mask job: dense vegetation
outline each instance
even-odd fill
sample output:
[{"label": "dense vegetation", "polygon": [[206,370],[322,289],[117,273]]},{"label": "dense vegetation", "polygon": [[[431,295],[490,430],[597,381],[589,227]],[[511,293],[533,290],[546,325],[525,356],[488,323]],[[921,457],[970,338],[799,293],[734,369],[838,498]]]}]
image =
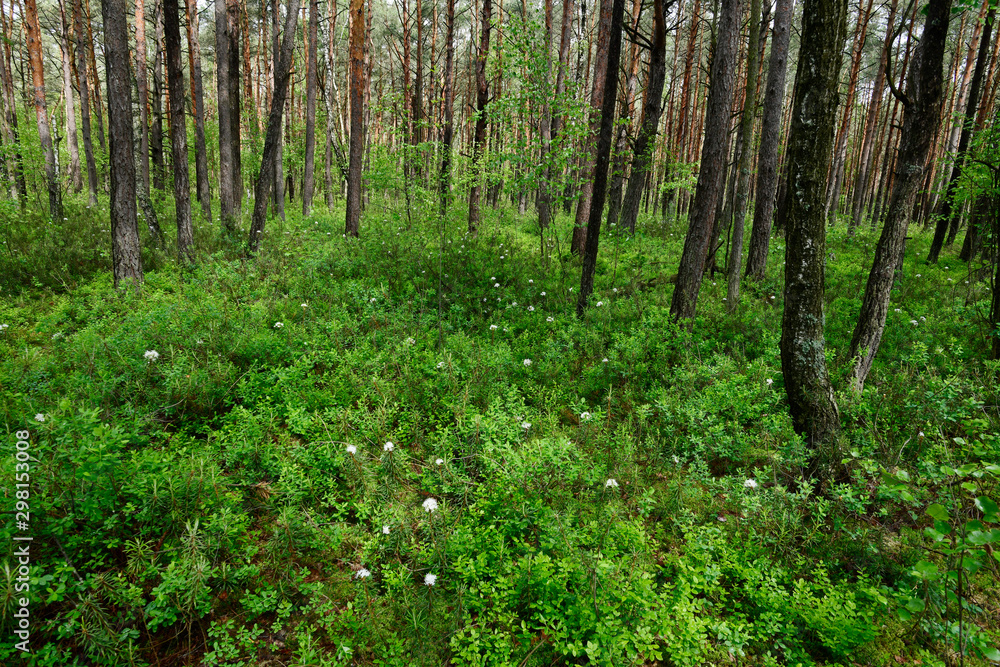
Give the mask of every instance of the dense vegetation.
[{"label": "dense vegetation", "polygon": [[[540,254],[535,219],[489,208],[478,239],[466,238],[461,212],[442,222],[407,224],[402,203],[372,195],[359,239],[342,236],[342,212],[274,224],[256,261],[236,259],[207,227],[196,227],[196,243],[215,251],[187,269],[144,240],[145,285],[140,293],[114,291],[107,258],[88,244],[107,224],[101,212],[68,202],[63,225],[7,209],[0,323],[0,374],[5,432],[32,431],[32,665],[453,664],[953,664],[960,638],[969,665],[996,658],[1000,587],[989,531],[996,535],[1000,440],[995,362],[987,361],[989,294],[976,269],[945,255],[935,267],[921,262],[930,234],[914,235],[895,290],[881,353],[862,397],[838,391],[844,475],[821,485],[801,475],[807,453],[788,416],[778,355],[782,243],[775,242],[765,282],[750,285],[737,315],[725,313],[725,280],[707,280],[693,326],[676,325],[667,311],[684,225],[642,218],[635,237],[610,233],[598,263],[594,300],[582,321],[573,316],[580,264],[567,251]],[[863,228],[852,238],[839,226],[828,238],[827,333],[834,386],[846,388],[844,360],[876,234]],[[4,637],[11,636],[15,570],[8,565],[0,584]],[[0,476],[13,489],[14,449],[5,447]],[[414,220],[435,220],[436,200],[416,203]],[[553,238],[566,238],[573,220],[560,216]],[[3,525],[0,543],[12,545],[13,524]],[[0,660],[16,659],[5,638]]]}]

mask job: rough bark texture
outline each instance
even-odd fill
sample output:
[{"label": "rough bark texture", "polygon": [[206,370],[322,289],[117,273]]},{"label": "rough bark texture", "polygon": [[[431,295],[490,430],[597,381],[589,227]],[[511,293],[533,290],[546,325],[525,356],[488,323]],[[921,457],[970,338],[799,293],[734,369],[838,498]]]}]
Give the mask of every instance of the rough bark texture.
[{"label": "rough bark texture", "polygon": [[[99,187],[91,133],[89,84],[87,78],[87,67],[86,50],[82,40],[84,32],[82,18],[81,0],[74,0],[73,7],[73,15],[75,30],[78,83],[81,102],[81,126],[88,179],[89,204],[93,206],[97,204],[97,191]],[[143,117],[146,112],[143,108]]]},{"label": "rough bark texture", "polygon": [[[279,131],[275,156],[275,162],[273,196],[275,215],[285,221],[285,195],[283,165],[283,137]],[[276,70],[280,59],[280,37],[279,0],[272,0],[272,58],[273,70]]]},{"label": "rough bark texture", "polygon": [[806,0],[803,10],[803,25],[788,150],[785,289],[780,348],[783,374],[794,428],[815,451],[812,472],[834,460],[832,450],[839,427],[839,414],[825,363],[824,315],[825,259],[825,189],[835,127],[838,98],[838,81],[846,32],[847,0]]},{"label": "rough bark texture", "polygon": [[[600,0],[598,33],[596,48],[597,58],[594,67],[594,77],[590,103],[589,133],[581,149],[584,156],[579,172],[581,183],[575,222],[571,244],[571,250],[574,254],[583,255],[586,243],[586,236],[593,193],[593,173],[595,162],[595,147],[593,143],[596,139],[600,128],[601,120],[599,114],[602,108],[605,91],[606,72],[608,60],[605,56],[608,52],[611,35],[610,31],[612,0]],[[611,96],[615,97],[615,91],[610,91]]]},{"label": "rough bark texture", "polygon": [[208,165],[205,129],[205,113],[200,48],[197,0],[186,0],[187,26],[187,35],[189,46],[189,59],[192,93],[192,108],[195,124],[196,155],[195,159],[196,171],[196,192],[206,221],[211,221],[211,191],[208,172]]},{"label": "rough bark texture", "polygon": [[594,191],[590,210],[581,278],[581,284],[576,309],[577,316],[582,318],[592,291],[597,258],[601,222],[607,183],[614,124],[614,116],[616,97],[612,92],[617,90],[623,16],[624,12],[624,0],[614,0],[612,10],[607,60],[605,90],[611,92],[603,100],[594,171]]},{"label": "rough bark texture", "polygon": [[480,173],[482,156],[485,150],[487,123],[486,107],[489,100],[488,80],[486,74],[486,65],[488,57],[492,16],[492,0],[483,0],[480,22],[481,26],[481,34],[476,61],[476,119],[473,143],[473,180],[469,197],[468,232],[473,236],[477,235],[480,216],[481,175]]},{"label": "rough bark texture", "polygon": [[860,393],[869,373],[884,331],[894,277],[902,255],[908,221],[923,178],[928,153],[935,129],[939,125],[942,91],[942,66],[947,37],[951,0],[931,0],[917,58],[908,81],[893,187],[885,220],[866,287],[859,318],[852,338],[850,353],[852,359],[851,382],[853,388]]},{"label": "rough bark texture", "polygon": [[[275,81],[262,156],[261,166],[255,186],[255,201],[248,243],[248,252],[253,255],[258,249],[265,226],[267,209],[274,178],[275,159],[277,152],[278,139],[281,132],[282,117],[287,95],[295,37],[299,0],[290,0],[287,6],[285,28],[279,58],[275,67],[274,77]],[[352,0],[352,4],[358,0]]]},{"label": "rough bark texture", "polygon": [[136,180],[133,152],[132,107],[129,63],[129,47],[125,0],[103,0],[104,38],[110,143],[109,165],[110,173],[110,212],[114,284],[116,288],[127,287],[139,288],[143,280],[136,206]]},{"label": "rough bark texture", "polygon": [[153,171],[153,186],[160,191],[164,188],[165,171],[163,141],[163,110],[162,106],[163,92],[163,54],[163,37],[162,0],[158,0],[155,5],[154,14],[154,49],[155,55],[153,65],[151,104],[152,118],[150,137],[150,147],[152,155]]},{"label": "rough bark texture", "polygon": [[[148,84],[147,77],[144,0],[136,0],[135,7],[135,23],[136,45],[135,53],[136,63],[136,81],[138,92],[138,102],[140,127],[139,146],[140,176],[143,191],[148,193],[150,188],[149,139],[148,102]],[[81,78],[85,75],[81,69]]]},{"label": "rough bark texture", "polygon": [[364,141],[364,83],[365,11],[364,0],[350,0],[350,15],[351,19],[350,36],[350,122],[349,159],[345,225],[346,233],[353,236],[359,236],[362,192],[362,165]]},{"label": "rough bark texture", "polygon": [[35,110],[40,141],[45,161],[45,168],[49,199],[49,213],[52,218],[62,218],[61,191],[57,180],[55,159],[48,121],[45,94],[42,49],[37,7],[35,0],[25,0],[24,4],[28,54],[33,86],[33,103]]},{"label": "rough bark texture", "polygon": [[190,263],[194,261],[194,248],[190,206],[189,163],[188,165],[186,122],[184,104],[184,87],[178,0],[163,0],[164,16],[164,30],[169,98],[171,153],[173,172],[174,193],[177,229],[177,241],[178,255],[181,262]]},{"label": "rough bark texture", "polygon": [[[928,258],[929,262],[936,263],[950,226],[957,226],[956,212],[952,209],[955,190],[962,173],[966,154],[970,145],[979,103],[985,66],[989,59],[989,47],[995,14],[995,9],[990,9],[984,24],[970,90],[964,115],[957,153],[946,191],[942,201]],[[949,234],[950,238],[954,239],[954,234]]]},{"label": "rough bark texture", "polygon": [[760,23],[761,0],[751,0],[751,6],[748,43],[748,71],[746,81],[741,121],[739,159],[737,169],[736,186],[733,207],[733,225],[730,237],[730,252],[727,265],[727,310],[731,313],[735,312],[739,303],[745,219],[749,201],[754,120],[756,108],[757,80],[759,75]]},{"label": "rough bark texture", "polygon": [[316,99],[318,75],[317,44],[319,13],[318,0],[310,0],[309,9],[307,74],[305,158],[302,196],[303,216],[308,216],[311,212],[314,189],[315,155],[315,133]]},{"label": "rough bark texture", "polygon": [[440,190],[440,206],[441,216],[445,215],[450,199],[450,171],[453,136],[454,102],[454,42],[455,0],[447,0],[445,63],[443,96],[444,112],[444,126],[442,136],[442,157],[439,186]]},{"label": "rough bark texture", "polygon": [[646,97],[641,121],[634,145],[634,154],[629,178],[622,206],[621,225],[634,234],[643,189],[646,182],[652,160],[652,153],[663,105],[662,100],[666,69],[666,49],[665,10],[663,0],[654,0],[654,10],[652,32],[652,44],[646,90]]},{"label": "rough bark texture", "polygon": [[232,170],[232,199],[234,219],[238,222],[242,219],[242,202],[243,194],[241,132],[240,49],[241,40],[246,36],[241,35],[240,7],[239,0],[226,0],[229,46],[227,51],[229,59],[228,73],[229,95],[229,112]]},{"label": "rough bark texture", "polygon": [[227,234],[235,233],[238,223],[236,216],[236,205],[233,201],[233,143],[231,135],[232,126],[229,120],[229,112],[231,108],[230,91],[229,51],[231,46],[230,42],[228,17],[224,0],[215,0],[217,89],[219,152],[219,187],[220,217],[223,231]]},{"label": "rough bark texture", "polygon": [[[541,116],[539,120],[539,132],[541,143],[541,156],[545,165],[543,171],[536,198],[536,207],[540,229],[547,229],[551,222],[551,202],[550,187],[548,182],[550,174],[549,161],[551,157],[551,122],[553,110],[553,101],[545,98],[541,112]],[[547,90],[549,85],[551,70],[552,10],[552,0],[544,0],[545,36],[543,41],[544,53],[543,90]],[[526,15],[523,20],[528,21]]]},{"label": "rough bark texture", "polygon": [[63,81],[63,92],[66,114],[67,143],[70,159],[68,176],[74,192],[80,192],[82,188],[82,181],[75,107],[73,92],[71,68],[70,31],[66,16],[64,3],[60,0],[59,5],[62,33],[60,44]]},{"label": "rough bark texture", "polygon": [[775,207],[775,198],[778,180],[778,155],[787,67],[788,49],[792,17],[793,0],[777,0],[775,11],[767,78],[763,107],[753,224],[747,258],[746,277],[759,282],[764,279]]},{"label": "rough bark texture", "polygon": [[689,224],[671,305],[671,315],[676,319],[685,319],[694,317],[708,251],[727,160],[727,149],[734,81],[737,67],[736,62],[741,11],[740,0],[722,0],[717,30],[718,36],[711,68],[711,78],[705,118],[705,131],[697,186],[689,217]]}]

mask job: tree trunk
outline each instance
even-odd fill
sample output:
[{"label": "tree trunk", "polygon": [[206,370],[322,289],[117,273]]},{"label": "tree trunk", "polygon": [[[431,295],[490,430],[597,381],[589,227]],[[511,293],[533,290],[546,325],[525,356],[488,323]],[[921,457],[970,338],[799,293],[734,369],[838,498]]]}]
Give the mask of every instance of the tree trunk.
[{"label": "tree trunk", "polygon": [[98,138],[102,153],[106,150],[102,112],[103,106],[101,95],[100,82],[97,71],[96,60],[92,30],[91,12],[88,0],[84,0],[87,36],[86,51],[89,62],[89,71],[93,78],[93,116],[96,117]]},{"label": "tree trunk", "polygon": [[186,123],[184,105],[184,87],[178,0],[163,0],[165,46],[166,50],[170,118],[171,158],[173,168],[174,194],[177,225],[177,235],[178,255],[180,262],[189,264],[194,262],[194,248],[190,206],[190,191]]},{"label": "tree trunk", "polygon": [[[324,101],[326,113],[326,132],[327,136],[325,158],[325,196],[328,210],[332,210],[334,203],[334,186],[332,172],[334,145],[336,139],[334,118],[337,111],[334,101],[333,92],[336,85],[335,71],[337,0],[330,0],[329,5],[329,33],[326,57],[327,65],[326,84],[324,88]],[[339,179],[338,184],[342,181],[343,170]],[[340,153],[340,147],[337,146],[338,158]],[[342,162],[338,160],[338,168]]]},{"label": "tree trunk", "polygon": [[902,100],[904,106],[903,121],[895,169],[895,178],[883,229],[878,243],[850,348],[852,363],[850,378],[853,389],[860,393],[870,370],[884,331],[894,277],[902,256],[907,226],[914,202],[923,179],[927,156],[935,130],[940,121],[942,89],[942,67],[952,0],[931,0],[916,60],[909,76],[906,94]]},{"label": "tree trunk", "polygon": [[[270,190],[273,185],[278,142],[282,124],[282,117],[288,90],[299,5],[299,0],[289,0],[286,10],[286,18],[279,58],[276,63],[274,71],[274,87],[264,144],[260,171],[255,186],[255,202],[248,244],[248,254],[255,254],[259,248],[265,226],[267,209],[270,196]],[[359,1],[352,0],[352,4]]]},{"label": "tree trunk", "polygon": [[242,174],[241,111],[241,99],[240,46],[244,37],[241,30],[241,10],[239,0],[226,0],[226,5],[229,45],[227,52],[229,60],[228,70],[229,100],[229,113],[232,172],[232,217],[238,223],[242,218],[242,201],[244,193]]},{"label": "tree trunk", "polygon": [[[602,104],[600,129],[598,137],[594,174],[594,190],[590,209],[581,277],[581,284],[576,309],[577,317],[582,318],[592,292],[597,258],[601,222],[607,182],[614,123],[620,54],[623,16],[624,12],[624,0],[614,0],[611,14],[609,42],[605,60],[606,68],[605,95]],[[598,57],[602,55],[599,50]]]},{"label": "tree trunk", "polygon": [[110,172],[110,212],[114,284],[116,288],[128,286],[138,289],[143,280],[136,206],[136,179],[133,152],[131,77],[129,66],[129,40],[125,0],[103,0],[104,44],[106,71],[110,144],[109,164]]},{"label": "tree trunk", "polygon": [[739,0],[722,0],[717,30],[718,36],[711,67],[711,79],[705,115],[705,130],[697,188],[689,216],[689,224],[671,305],[671,315],[676,320],[693,318],[709,249],[716,210],[727,164],[727,150],[740,23],[741,11]]},{"label": "tree trunk", "polygon": [[152,110],[152,129],[150,137],[150,146],[152,154],[154,187],[158,190],[164,190],[165,171],[163,141],[163,111],[162,107],[163,87],[162,61],[163,57],[163,0],[157,0],[154,9],[154,48],[155,54],[153,67]]},{"label": "tree trunk", "polygon": [[205,113],[201,63],[199,30],[200,24],[196,0],[186,0],[185,7],[187,18],[187,36],[189,47],[189,60],[192,91],[192,109],[195,125],[196,155],[195,159],[197,196],[206,222],[211,222],[211,191],[209,178],[205,126]]},{"label": "tree trunk", "polygon": [[[285,221],[285,192],[283,168],[283,140],[281,132],[279,131],[276,145],[273,193],[275,215]],[[272,59],[273,65],[272,70],[276,70],[280,59],[280,35],[279,0],[272,0]]]},{"label": "tree trunk", "polygon": [[[13,69],[11,54],[11,41],[5,40],[0,46],[0,77],[3,89],[0,93],[5,97],[5,111],[7,119],[7,128],[10,133],[8,139],[12,147],[9,155],[11,159],[12,183],[12,194],[18,199],[21,209],[25,208],[27,201],[27,192],[19,133],[17,107],[14,90]],[[4,38],[8,33],[7,24],[4,13],[0,4],[0,27],[3,31]]]},{"label": "tree trunk", "polygon": [[746,277],[759,282],[764,279],[775,207],[776,189],[778,181],[778,155],[785,89],[789,40],[793,10],[793,0],[777,0],[774,18],[773,33],[764,101],[761,128],[761,139],[758,157],[758,169],[753,224],[748,252]]},{"label": "tree trunk", "polygon": [[489,53],[489,45],[491,24],[492,0],[483,0],[481,20],[481,36],[476,61],[476,120],[473,147],[472,184],[469,197],[468,232],[472,236],[477,235],[480,218],[480,205],[482,157],[485,150],[487,123],[486,107],[489,100],[488,80],[486,74],[486,65]]},{"label": "tree trunk", "polygon": [[74,192],[80,192],[82,188],[82,179],[76,121],[76,116],[73,92],[71,67],[70,28],[67,20],[64,1],[60,0],[58,5],[60,14],[61,26],[61,39],[60,44],[63,81],[63,92],[66,114],[68,148],[70,157],[69,170],[69,180]]},{"label": "tree trunk", "polygon": [[[602,108],[605,91],[607,60],[599,55],[608,53],[611,36],[610,31],[612,0],[600,0],[599,21],[597,44],[598,57],[594,67],[594,76],[590,102],[589,130],[580,149],[583,154],[583,161],[579,171],[581,181],[576,218],[571,244],[571,252],[581,256],[585,249],[587,228],[593,194],[593,172],[595,163],[594,144],[600,128],[601,120],[599,114]],[[611,90],[610,94],[613,98],[617,91]]]},{"label": "tree trunk", "polygon": [[666,72],[666,17],[662,0],[654,0],[654,10],[652,32],[652,47],[647,80],[646,97],[640,126],[635,142],[631,171],[623,203],[621,221],[623,226],[634,233],[643,188],[646,182],[652,160],[652,155],[658,126],[663,107],[662,99]]},{"label": "tree trunk", "polygon": [[307,83],[305,158],[302,200],[304,217],[311,214],[314,185],[315,159],[315,132],[316,98],[318,74],[317,51],[317,40],[319,16],[319,6],[318,0],[310,0],[309,7]]},{"label": "tree trunk", "polygon": [[[144,0],[135,0],[135,23],[136,45],[135,53],[136,63],[136,84],[138,92],[138,106],[140,126],[139,147],[140,178],[143,191],[149,192],[150,186],[150,156],[148,106],[148,91],[145,28]],[[81,70],[81,79],[84,77]]]},{"label": "tree trunk", "polygon": [[97,191],[99,187],[91,133],[89,83],[87,77],[87,63],[85,46],[82,37],[84,33],[82,18],[81,0],[73,0],[73,17],[75,29],[78,84],[81,102],[81,125],[88,179],[89,204],[94,207],[97,203]]},{"label": "tree trunk", "polygon": [[803,9],[803,24],[788,149],[787,192],[787,222],[784,304],[780,345],[783,375],[794,428],[815,452],[809,473],[818,473],[820,466],[833,465],[836,459],[833,449],[839,428],[839,414],[825,364],[824,315],[825,261],[825,188],[837,116],[838,82],[846,33],[847,0],[806,0]]},{"label": "tree trunk", "polygon": [[[551,122],[553,110],[553,99],[543,99],[539,122],[539,135],[541,146],[542,175],[536,198],[536,208],[538,215],[539,226],[542,230],[549,228],[551,221],[551,205],[550,186],[548,182],[551,171],[550,167],[551,153]],[[552,18],[552,0],[544,0],[544,10],[545,24],[543,44],[544,49],[542,79],[542,90],[547,92],[549,88],[551,68]],[[527,16],[523,16],[524,25],[527,30]]]},{"label": "tree trunk", "polygon": [[[950,226],[957,226],[957,218],[952,203],[957,185],[960,178],[973,133],[975,120],[979,104],[985,67],[989,59],[989,48],[995,12],[991,7],[984,23],[974,72],[972,76],[971,86],[964,114],[958,148],[948,185],[942,201],[928,258],[929,262],[936,263]],[[948,236],[954,239],[954,233]]]},{"label": "tree trunk", "polygon": [[364,56],[366,36],[365,31],[365,9],[364,0],[350,0],[350,15],[351,19],[349,56],[350,60],[350,114],[351,120],[347,196],[345,219],[346,233],[355,237],[359,235],[362,199],[362,164],[364,144],[364,91],[365,85]]},{"label": "tree trunk", "polygon": [[730,252],[727,265],[727,311],[732,314],[736,312],[740,295],[741,266],[746,212],[748,207],[750,185],[754,122],[757,103],[757,80],[759,75],[760,23],[761,0],[751,0],[751,7],[748,43],[747,74],[740,130],[741,143],[737,173],[737,180],[733,208],[733,225],[730,237]]},{"label": "tree trunk", "polygon": [[446,24],[445,68],[444,77],[443,100],[444,108],[444,125],[442,137],[442,159],[440,173],[440,210],[443,217],[446,213],[450,198],[450,171],[453,136],[454,106],[454,42],[455,0],[447,0]]},{"label": "tree trunk", "polygon": [[24,4],[28,54],[33,86],[33,99],[40,141],[45,161],[45,167],[49,198],[49,213],[54,220],[62,217],[61,191],[57,180],[55,159],[47,114],[47,106],[45,96],[42,48],[37,6],[35,0],[25,0]]},{"label": "tree trunk", "polygon": [[229,34],[229,25],[225,0],[215,0],[216,42],[216,51],[219,154],[219,195],[221,224],[224,234],[231,235],[237,231],[236,205],[233,201],[233,143],[231,135],[232,127],[229,116],[231,107],[229,78],[231,74],[229,70],[229,53],[231,42]]}]

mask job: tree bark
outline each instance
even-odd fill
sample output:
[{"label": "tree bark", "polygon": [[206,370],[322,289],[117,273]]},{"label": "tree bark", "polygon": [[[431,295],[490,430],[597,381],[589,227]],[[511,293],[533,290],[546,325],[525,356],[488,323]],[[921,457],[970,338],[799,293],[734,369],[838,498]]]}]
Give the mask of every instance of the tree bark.
[{"label": "tree bark", "polygon": [[190,191],[186,123],[184,105],[184,87],[178,0],[163,0],[164,22],[164,32],[166,52],[170,118],[171,158],[173,169],[174,195],[177,227],[177,243],[179,260],[183,263],[194,263],[194,247],[190,205]]},{"label": "tree bark", "polygon": [[233,201],[233,143],[231,135],[232,127],[229,116],[231,108],[230,89],[229,52],[231,44],[228,19],[225,0],[215,0],[216,42],[216,68],[218,115],[219,159],[219,191],[220,215],[223,232],[227,235],[233,234],[237,231],[236,205]]},{"label": "tree bark", "polygon": [[152,154],[154,187],[158,190],[164,190],[165,170],[163,140],[163,110],[162,106],[163,88],[162,62],[163,58],[163,0],[157,0],[154,9],[154,58],[152,84],[152,126],[150,136],[150,146]]},{"label": "tree bark", "polygon": [[803,9],[803,24],[788,149],[787,192],[787,224],[784,305],[780,346],[783,375],[794,428],[815,452],[809,473],[814,473],[835,461],[834,445],[839,428],[839,413],[830,383],[825,360],[824,322],[825,252],[825,188],[837,115],[838,82],[846,33],[847,0],[806,0]]},{"label": "tree bark", "polygon": [[902,256],[907,226],[914,202],[923,179],[927,156],[935,130],[940,122],[942,87],[942,67],[952,0],[931,0],[917,58],[908,80],[906,93],[902,100],[904,106],[903,121],[895,169],[895,178],[883,229],[876,250],[864,295],[860,314],[852,339],[850,350],[852,365],[850,376],[852,388],[860,394],[870,370],[884,331],[893,281]]},{"label": "tree bark", "polygon": [[[289,0],[286,10],[286,18],[280,54],[274,70],[274,87],[264,144],[260,171],[255,186],[255,202],[248,244],[248,254],[255,254],[259,248],[265,226],[267,209],[274,180],[275,159],[277,154],[278,138],[281,132],[282,118],[288,90],[299,5],[299,0]],[[352,0],[352,4],[358,0]]]},{"label": "tree bark", "polygon": [[364,56],[366,36],[365,31],[365,9],[364,0],[350,0],[350,15],[351,19],[349,55],[350,59],[350,128],[349,158],[345,228],[347,234],[357,237],[359,233],[362,199],[362,165],[364,142],[364,91],[365,85]]},{"label": "tree bark", "polygon": [[793,12],[793,0],[777,0],[775,11],[761,128],[761,139],[758,157],[758,169],[753,224],[747,257],[746,277],[759,282],[764,279],[775,207],[776,190],[778,181],[778,155],[784,98],[790,30]]},{"label": "tree bark", "polygon": [[485,150],[487,123],[486,109],[489,99],[488,80],[486,74],[486,65],[489,53],[489,46],[492,15],[492,0],[483,0],[481,19],[481,33],[476,62],[476,119],[473,146],[472,184],[469,197],[468,233],[473,236],[477,235],[480,218],[480,207],[482,156]]},{"label": "tree bark", "polygon": [[[283,167],[283,137],[279,131],[276,145],[273,196],[275,215],[285,221],[285,193]],[[273,70],[276,70],[280,59],[280,35],[279,0],[272,0],[272,52]]]},{"label": "tree bark", "polygon": [[240,50],[241,40],[246,39],[241,30],[241,15],[240,0],[227,0],[226,5],[229,45],[227,52],[229,60],[228,72],[229,98],[229,113],[232,171],[232,193],[233,217],[238,223],[242,218],[242,202],[244,191],[242,173],[241,110],[242,105],[240,59]]},{"label": "tree bark", "polygon": [[[150,155],[148,105],[148,90],[145,27],[144,0],[135,0],[135,23],[136,45],[135,53],[136,63],[136,82],[138,93],[138,105],[140,126],[139,147],[140,178],[143,191],[148,193],[150,189]],[[84,77],[81,69],[81,79]]]},{"label": "tree bark", "polygon": [[722,184],[727,161],[727,150],[737,53],[741,10],[739,0],[722,0],[717,30],[718,36],[711,67],[711,80],[705,115],[705,130],[697,188],[689,216],[689,224],[671,305],[671,315],[676,320],[694,318]]},{"label": "tree bark", "polygon": [[82,188],[82,176],[81,171],[75,105],[73,95],[71,65],[70,28],[67,20],[64,1],[60,0],[58,4],[60,13],[61,31],[61,39],[60,44],[63,81],[63,92],[66,114],[67,136],[67,142],[70,159],[68,176],[74,192],[80,192]]},{"label": "tree bark", "polygon": [[109,163],[110,173],[110,212],[114,284],[116,288],[129,287],[138,289],[143,280],[136,207],[136,180],[133,149],[131,85],[129,66],[129,41],[125,0],[102,0],[106,72],[110,145]]},{"label": "tree bark", "polygon": [[304,217],[311,214],[315,177],[315,133],[316,99],[318,75],[317,50],[317,44],[319,13],[318,0],[310,0],[309,5],[307,85],[305,157],[302,200]]},{"label": "tree bark", "polygon": [[450,198],[450,171],[453,136],[454,106],[454,42],[455,0],[447,0],[445,62],[443,97],[444,113],[444,126],[442,136],[442,159],[440,173],[439,193],[440,199],[440,210],[442,217],[446,214]]},{"label": "tree bark", "polygon": [[33,99],[40,141],[45,161],[46,178],[49,197],[49,213],[52,218],[57,219],[62,217],[61,193],[57,178],[55,159],[47,114],[47,106],[45,96],[44,71],[41,38],[36,0],[25,0],[24,4],[28,54],[33,86]]},{"label": "tree bark", "polygon": [[206,222],[211,222],[211,191],[208,170],[207,148],[205,130],[205,114],[200,47],[199,29],[200,25],[196,0],[186,0],[185,7],[187,18],[187,36],[189,47],[189,60],[192,94],[192,108],[195,124],[196,155],[195,159],[196,173],[196,192]]},{"label": "tree bark", "polygon": [[[581,284],[576,309],[577,317],[582,318],[592,292],[598,251],[601,222],[607,182],[614,125],[614,117],[620,55],[624,0],[613,0],[610,24],[608,50],[605,57],[606,67],[605,96],[602,103],[600,129],[598,138],[594,172],[594,190],[590,209],[581,277]],[[603,55],[598,50],[598,59]]]},{"label": "tree bark", "polygon": [[[550,175],[551,145],[551,123],[553,108],[553,101],[543,92],[542,108],[539,120],[539,136],[541,143],[542,176],[536,198],[536,207],[540,229],[544,230],[550,226],[551,218],[551,204],[550,187],[548,181]],[[552,0],[544,0],[544,8],[545,24],[543,44],[544,54],[543,58],[542,91],[548,91],[550,82],[551,66],[552,20]],[[523,21],[527,29],[527,16],[523,16]]]},{"label": "tree bark", "polygon": [[81,0],[73,0],[73,17],[75,30],[78,84],[81,102],[81,126],[88,179],[89,204],[94,207],[97,203],[97,190],[99,186],[92,141],[91,130],[89,84],[87,77],[87,63],[85,46],[83,42],[83,30]]}]

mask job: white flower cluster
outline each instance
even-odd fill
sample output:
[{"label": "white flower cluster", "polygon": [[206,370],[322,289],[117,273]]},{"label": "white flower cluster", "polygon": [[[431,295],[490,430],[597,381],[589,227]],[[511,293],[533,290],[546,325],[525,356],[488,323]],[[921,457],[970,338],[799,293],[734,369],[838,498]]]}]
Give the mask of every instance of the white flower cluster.
[{"label": "white flower cluster", "polygon": [[388,441],[384,444],[383,448],[385,452],[390,452],[394,451],[394,443],[390,441]]},{"label": "white flower cluster", "polygon": [[156,361],[161,355],[155,350],[146,350],[144,354],[145,359],[149,362]]},{"label": "white flower cluster", "polygon": [[428,497],[422,504],[425,511],[429,513],[432,513],[438,509],[438,503],[436,499],[432,497]]}]

